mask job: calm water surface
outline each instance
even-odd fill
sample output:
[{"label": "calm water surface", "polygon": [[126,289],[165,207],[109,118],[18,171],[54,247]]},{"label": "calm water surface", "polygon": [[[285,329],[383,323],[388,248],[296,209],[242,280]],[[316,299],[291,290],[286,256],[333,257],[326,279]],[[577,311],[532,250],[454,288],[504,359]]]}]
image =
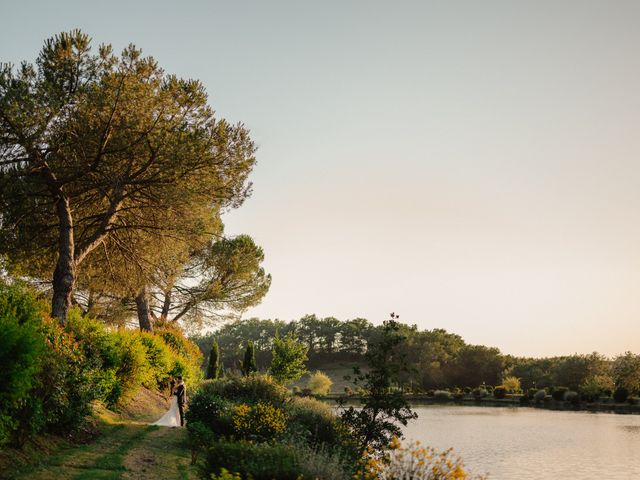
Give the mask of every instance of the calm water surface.
[{"label": "calm water surface", "polygon": [[567,412],[515,407],[430,406],[413,406],[420,417],[405,428],[405,437],[442,450],[452,447],[462,458],[467,469],[474,474],[488,474],[490,479],[496,480],[541,479],[574,479],[579,480],[640,479],[640,415],[624,415],[605,413]]}]

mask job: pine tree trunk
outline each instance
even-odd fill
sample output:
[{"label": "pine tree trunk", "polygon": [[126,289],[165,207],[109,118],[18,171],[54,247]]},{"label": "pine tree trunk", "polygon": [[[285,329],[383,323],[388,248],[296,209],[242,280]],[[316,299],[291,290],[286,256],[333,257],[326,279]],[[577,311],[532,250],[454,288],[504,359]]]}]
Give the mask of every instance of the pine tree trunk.
[{"label": "pine tree trunk", "polygon": [[52,316],[64,325],[69,307],[70,307],[76,275],[75,268],[76,267],[74,258],[75,250],[73,230],[73,221],[67,197],[61,196],[56,203],[56,208],[59,221],[59,235],[58,258],[53,277]]},{"label": "pine tree trunk", "polygon": [[136,297],[137,315],[138,315],[139,325],[141,331],[145,331],[152,332],[152,326],[148,301],[146,293],[146,288],[142,288]]}]

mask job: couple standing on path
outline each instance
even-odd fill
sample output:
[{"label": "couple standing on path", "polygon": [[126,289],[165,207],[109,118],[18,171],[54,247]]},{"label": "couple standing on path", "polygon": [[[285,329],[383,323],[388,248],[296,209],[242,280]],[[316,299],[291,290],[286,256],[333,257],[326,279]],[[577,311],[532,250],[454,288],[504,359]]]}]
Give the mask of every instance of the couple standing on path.
[{"label": "couple standing on path", "polygon": [[181,376],[179,376],[170,381],[170,395],[172,398],[169,410],[156,422],[152,424],[154,425],[174,427],[180,426],[184,426],[184,409],[186,402],[186,387]]}]

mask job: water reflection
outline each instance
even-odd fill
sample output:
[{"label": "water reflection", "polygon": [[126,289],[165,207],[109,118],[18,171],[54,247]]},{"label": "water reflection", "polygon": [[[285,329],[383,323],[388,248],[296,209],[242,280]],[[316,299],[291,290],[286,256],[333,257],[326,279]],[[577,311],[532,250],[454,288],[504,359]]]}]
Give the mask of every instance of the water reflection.
[{"label": "water reflection", "polygon": [[640,425],[625,425],[618,427],[629,433],[635,434],[636,435],[640,435]]},{"label": "water reflection", "polygon": [[640,416],[599,413],[552,411],[528,408],[445,406],[421,406],[414,407],[419,415],[418,419],[406,428],[405,434],[407,438],[421,441],[440,450],[452,447],[462,456],[469,470],[477,474],[488,473],[491,479],[515,480],[572,478],[581,479],[640,479]]}]

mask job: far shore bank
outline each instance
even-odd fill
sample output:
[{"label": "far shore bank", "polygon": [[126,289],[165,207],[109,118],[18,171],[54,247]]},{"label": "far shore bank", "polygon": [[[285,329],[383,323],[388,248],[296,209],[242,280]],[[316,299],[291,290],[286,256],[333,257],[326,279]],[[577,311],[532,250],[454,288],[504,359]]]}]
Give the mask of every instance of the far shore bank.
[{"label": "far shore bank", "polygon": [[[578,404],[554,400],[545,402],[537,403],[532,400],[528,401],[523,401],[521,396],[516,395],[501,399],[489,397],[478,399],[468,396],[460,398],[446,400],[436,399],[430,396],[419,394],[407,394],[406,398],[409,402],[421,405],[445,405],[478,406],[517,407],[528,407],[548,410],[571,411],[580,411],[625,414],[640,414],[640,405],[626,403],[604,402],[596,402],[592,403],[582,402]],[[361,397],[354,395],[347,396],[340,394],[331,394],[316,398],[328,401],[337,401],[344,398],[345,403],[358,402]]]}]

